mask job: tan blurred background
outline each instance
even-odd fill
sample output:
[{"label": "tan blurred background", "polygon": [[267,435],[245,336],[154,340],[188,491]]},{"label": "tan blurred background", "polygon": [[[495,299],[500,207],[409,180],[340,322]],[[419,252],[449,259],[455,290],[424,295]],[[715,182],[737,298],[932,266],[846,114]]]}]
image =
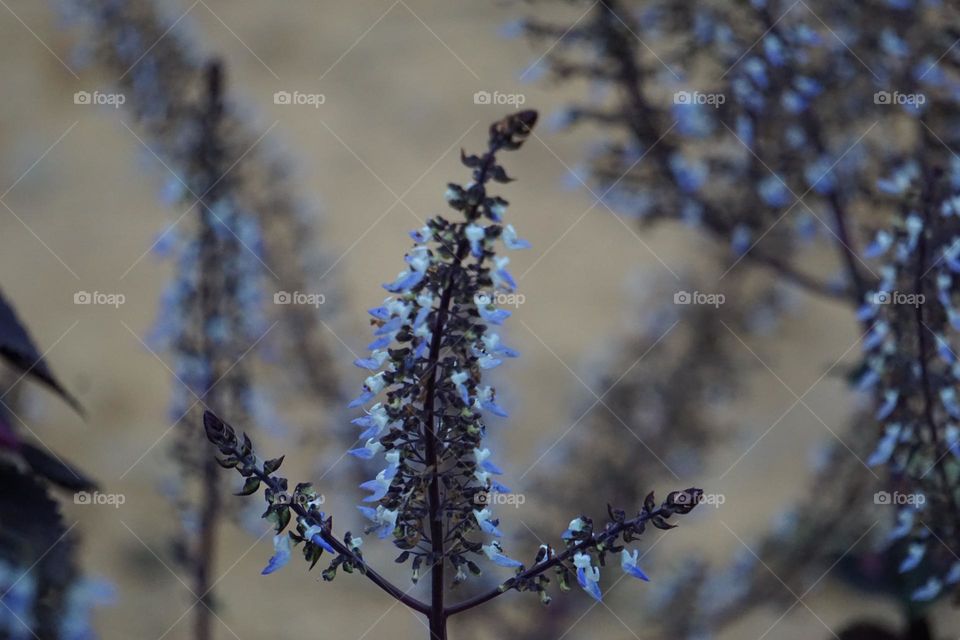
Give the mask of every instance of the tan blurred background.
[{"label": "tan blurred background", "polygon": [[[73,104],[74,91],[102,88],[100,75],[71,62],[69,42],[44,2],[5,0],[0,8],[0,61],[4,98],[0,103],[0,193],[9,209],[0,208],[0,282],[66,384],[90,412],[85,423],[44,392],[34,389],[28,422],[45,441],[99,479],[105,490],[126,495],[122,508],[65,506],[66,517],[85,538],[84,568],[119,585],[119,602],[97,615],[103,638],[189,638],[192,598],[178,577],[165,543],[178,524],[157,486],[170,467],[165,438],[171,374],[139,341],[150,328],[169,266],[143,254],[178,213],[161,206],[156,194],[165,175],[152,169],[124,111]],[[325,250],[342,258],[331,276],[346,295],[336,319],[334,345],[345,364],[352,358],[341,341],[358,353],[367,342],[365,310],[384,297],[379,285],[394,276],[418,220],[401,204],[377,222],[398,196],[422,218],[443,211],[445,183],[466,178],[456,152],[483,146],[486,125],[506,108],[473,104],[476,90],[521,93],[529,107],[548,113],[565,102],[564,90],[518,79],[546,50],[497,36],[502,23],[522,16],[525,8],[475,0],[323,1],[207,0],[178,3],[209,51],[226,59],[231,92],[249,106],[256,131],[274,126],[267,139],[298,160],[302,189],[323,204]],[[512,420],[493,423],[508,486],[523,492],[519,477],[572,423],[571,399],[585,396],[590,356],[627,330],[638,305],[630,283],[671,278],[662,263],[681,273],[705,248],[678,229],[636,236],[633,225],[596,206],[587,190],[565,190],[563,177],[582,157],[590,132],[556,133],[542,128],[540,138],[503,160],[517,182],[502,189],[512,206],[508,217],[535,248],[511,256],[526,302],[516,312],[506,334],[524,355],[497,373]],[[652,556],[677,557],[690,548],[723,560],[764,529],[784,504],[802,494],[811,446],[832,436],[803,405],[794,406],[721,481],[719,477],[788,409],[805,390],[858,339],[852,319],[839,308],[803,298],[802,312],[787,321],[779,338],[750,344],[770,368],[756,367],[750,401],[739,408],[739,432],[700,476],[681,480],[728,496],[723,509],[704,509],[661,542]],[[417,619],[358,576],[341,576],[330,586],[295,561],[281,574],[259,577],[271,546],[231,527],[219,561],[221,616],[218,638],[417,638],[426,634]],[[569,634],[569,638],[643,638],[634,617],[596,606]],[[805,400],[831,428],[841,434],[851,405],[841,380],[831,376],[818,383]],[[828,627],[876,605],[849,594],[817,591],[804,600]],[[803,640],[830,636],[811,611],[799,605],[766,637]],[[73,305],[76,290],[124,293],[128,302],[118,309]],[[771,609],[736,626],[726,638],[757,638],[784,612]],[[274,91],[323,92],[327,102],[318,109],[273,104]],[[358,527],[350,504],[362,495],[350,485],[321,490],[343,494],[340,525]],[[328,466],[341,451],[288,451],[294,469],[310,469],[319,454]],[[535,508],[536,495],[527,506],[503,512],[505,531],[523,534],[524,510]],[[513,593],[473,617],[478,621],[508,606]],[[518,557],[531,557],[535,548],[518,548],[509,533],[504,544]],[[360,384],[362,373],[345,366],[349,388]]]}]

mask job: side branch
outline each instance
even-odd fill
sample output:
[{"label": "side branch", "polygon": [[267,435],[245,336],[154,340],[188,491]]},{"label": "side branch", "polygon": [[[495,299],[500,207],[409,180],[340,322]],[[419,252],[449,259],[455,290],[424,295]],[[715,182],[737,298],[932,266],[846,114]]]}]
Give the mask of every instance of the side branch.
[{"label": "side branch", "polygon": [[666,510],[662,506],[654,510],[642,513],[635,518],[617,523],[570,546],[563,552],[548,558],[526,570],[509,579],[494,589],[449,607],[444,611],[447,617],[468,610],[485,603],[515,588],[518,583],[537,576],[552,568],[557,566],[570,559],[577,553],[589,548],[595,548],[615,539],[621,532],[634,528],[656,517],[667,518],[674,512]]},{"label": "side branch", "polygon": [[[316,525],[322,531],[318,535],[341,556],[346,556],[357,569],[375,584],[399,602],[424,615],[430,615],[431,607],[410,595],[371,568],[364,560],[361,555],[333,535],[329,525],[329,520],[324,521],[317,510],[306,506],[297,500],[276,502],[275,506],[290,509],[311,525]],[[276,496],[287,496],[286,480],[274,476],[267,472],[254,454],[248,438],[243,436],[244,444],[240,445],[232,428],[208,410],[203,416],[208,439],[217,446],[221,453],[237,460],[237,468],[247,477],[251,476],[264,483]]]}]

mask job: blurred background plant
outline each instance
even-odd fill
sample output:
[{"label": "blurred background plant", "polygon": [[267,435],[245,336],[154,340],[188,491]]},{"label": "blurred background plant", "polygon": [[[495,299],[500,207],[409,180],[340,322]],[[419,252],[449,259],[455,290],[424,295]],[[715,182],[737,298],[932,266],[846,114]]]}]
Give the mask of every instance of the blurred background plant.
[{"label": "blurred background plant", "polygon": [[[272,127],[257,135],[245,119],[243,106],[223,96],[218,121],[218,173],[212,177],[196,147],[206,125],[201,105],[205,104],[207,63],[204,45],[183,14],[173,13],[168,5],[147,0],[132,2],[88,2],[84,0],[59,0],[56,4],[77,40],[74,56],[102,76],[116,78],[115,87],[125,98],[123,114],[131,116],[144,137],[135,133],[147,158],[157,160],[157,171],[165,184],[160,196],[166,205],[183,205],[184,211],[159,234],[152,249],[161,253],[181,243],[180,220],[211,208],[203,204],[211,189],[228,192],[233,207],[247,216],[225,227],[259,265],[264,297],[256,314],[280,326],[270,341],[276,344],[272,359],[283,362],[284,382],[273,382],[274,392],[295,384],[322,406],[341,399],[337,373],[329,354],[332,337],[325,326],[338,295],[329,275],[335,262],[325,254],[319,231],[320,219],[314,207],[298,197],[292,164],[267,137]],[[298,303],[292,299],[296,293],[316,298],[316,304]],[[176,301],[176,282],[167,296]]]},{"label": "blurred background plant", "polygon": [[[163,489],[176,506],[182,527],[173,542],[175,558],[190,575],[191,589],[200,601],[194,608],[194,638],[211,639],[218,605],[213,591],[218,570],[221,520],[228,514],[243,524],[248,518],[225,503],[218,464],[204,453],[203,436],[194,428],[205,409],[244,423],[255,417],[278,435],[283,417],[274,408],[274,400],[289,401],[292,393],[279,391],[296,382],[317,411],[340,399],[335,367],[329,357],[323,305],[333,292],[324,280],[330,263],[322,257],[311,218],[294,196],[285,161],[259,147],[269,130],[255,139],[235,104],[227,98],[222,64],[218,61],[204,63],[196,43],[161,4],[150,2],[67,2],[61,8],[82,38],[77,56],[120,78],[116,88],[140,132],[123,122],[157,164],[166,183],[161,197],[178,211],[178,217],[157,236],[152,252],[171,257],[176,265],[153,330],[144,348],[172,356],[169,368],[176,381],[169,414],[176,440],[171,451],[179,469],[163,481]],[[267,339],[266,371],[255,377],[251,353]],[[328,430],[313,428],[306,434],[319,442],[330,442]]]},{"label": "blurred background plant", "polygon": [[[140,262],[147,246],[180,256],[194,228],[176,238],[141,185],[143,173],[187,176],[208,59],[223,58],[231,74],[222,141],[237,162],[231,200],[259,226],[265,268],[263,326],[280,321],[251,360],[256,426],[311,425],[287,430],[323,467],[289,471],[319,481],[336,470],[353,430],[338,409],[334,351],[361,352],[368,339],[325,312],[363,313],[386,260],[405,249],[398,239],[440,202],[432,185],[451,179],[443,159],[475,140],[478,126],[512,107],[564,105],[530,141],[524,182],[503,186],[511,199],[538,203],[516,221],[535,246],[511,264],[524,292],[504,342],[526,346],[517,379],[497,371],[498,401],[516,417],[516,428],[495,435],[525,536],[508,542],[531,553],[552,531],[554,506],[541,495],[569,497],[592,515],[606,511],[592,485],[632,501],[647,487],[703,485],[710,501],[662,546],[649,536],[640,562],[653,578],[651,603],[640,606],[609,580],[603,606],[585,597],[557,598],[546,612],[519,599],[498,620],[465,614],[454,631],[561,637],[885,637],[922,637],[928,623],[942,636],[956,616],[936,594],[949,591],[953,523],[935,499],[954,479],[951,382],[951,225],[953,173],[956,14],[948,3],[875,0],[867,3],[554,1],[509,4],[425,0],[286,3],[282,10],[254,2],[70,2],[63,13],[77,30],[59,30],[43,7],[12,0],[3,7],[4,73],[16,87],[0,112],[0,131],[17,154],[6,154],[5,233],[4,273],[29,268],[37,277],[6,282],[46,344],[55,344],[58,322],[80,320],[57,360],[98,427],[80,434],[51,428],[58,415],[41,415],[44,437],[132,499],[119,510],[74,509],[85,537],[84,564],[119,581],[126,605],[103,612],[104,637],[192,637],[191,604],[168,543],[175,521],[153,497],[172,467],[153,451],[166,426],[155,389],[180,387],[135,336],[155,314],[160,285],[174,280],[181,261]],[[347,581],[320,600],[307,574],[260,579],[256,543],[225,528],[216,634],[275,635],[278,615],[292,638],[309,633],[321,608],[335,635],[377,637],[423,633],[403,606],[384,613],[364,581]],[[123,290],[130,302],[115,310],[64,304],[80,285]],[[316,210],[297,205],[304,174],[340,214],[318,234]],[[320,309],[269,304],[272,293],[299,292],[326,294]],[[876,504],[878,490],[893,496],[931,495],[925,510]],[[533,16],[505,30],[533,37],[495,43],[493,24],[508,14]],[[122,108],[77,103],[74,92],[123,96]],[[925,308],[888,304],[896,293],[937,299]],[[193,201],[173,178],[161,206]],[[799,453],[824,436],[830,445],[808,465]],[[315,104],[278,103],[276,94],[316,96]],[[284,130],[296,133],[280,154],[267,147]],[[340,298],[322,286],[333,274],[351,296]],[[550,472],[561,462],[576,470],[570,482]],[[568,403],[540,401],[584,386]],[[639,293],[623,295],[626,275],[640,282]],[[140,164],[126,162],[131,149],[142,151]],[[104,365],[85,370],[91,352]],[[532,63],[516,76],[525,51]],[[843,388],[851,378],[866,394]]]},{"label": "blurred background plant", "polygon": [[3,361],[0,403],[0,480],[4,489],[0,494],[0,603],[0,636],[14,640],[36,637],[80,640],[93,634],[91,615],[93,607],[110,603],[113,599],[111,586],[101,580],[85,578],[80,571],[77,557],[81,548],[78,534],[62,518],[56,492],[70,491],[78,502],[90,501],[97,488],[93,481],[51,449],[19,414],[27,412],[22,405],[20,384],[25,380],[37,381],[51,390],[80,414],[82,408],[61,384],[8,300],[0,292],[0,357]]},{"label": "blurred background plant", "polygon": [[[884,485],[861,484],[831,465],[827,477],[848,479],[837,487],[864,498],[882,485],[900,508],[898,518],[880,518],[901,561],[893,564],[903,576],[896,594],[913,620],[917,609],[960,581],[959,534],[954,515],[958,491],[956,378],[952,303],[955,257],[960,249],[949,226],[955,216],[957,108],[956,8],[940,2],[870,2],[853,6],[811,2],[692,3],[605,1],[576,3],[582,11],[575,22],[559,23],[544,17],[543,5],[510,31],[553,45],[542,62],[557,83],[586,82],[591,95],[553,115],[557,126],[594,125],[601,132],[574,180],[601,193],[604,206],[648,225],[670,219],[692,226],[729,249],[715,288],[749,263],[763,268],[780,282],[849,304],[851,321],[862,322],[865,361],[853,375],[858,390],[876,389],[876,421],[871,434],[862,416],[852,418],[857,428],[831,434],[854,461],[853,473],[886,464]],[[782,533],[755,547],[770,571],[796,598],[796,585],[788,586],[799,562],[828,571],[854,541],[834,510],[799,506],[796,511],[809,520],[788,530],[800,537],[809,526],[822,553],[791,556],[800,541],[782,545]],[[732,601],[701,621],[686,597],[685,636],[716,632],[724,616],[763,604],[769,586],[734,571],[723,581],[707,586]],[[842,503],[844,524],[870,520],[865,498]],[[832,246],[840,273],[809,269]],[[667,637],[680,637],[680,629],[668,629]]]}]

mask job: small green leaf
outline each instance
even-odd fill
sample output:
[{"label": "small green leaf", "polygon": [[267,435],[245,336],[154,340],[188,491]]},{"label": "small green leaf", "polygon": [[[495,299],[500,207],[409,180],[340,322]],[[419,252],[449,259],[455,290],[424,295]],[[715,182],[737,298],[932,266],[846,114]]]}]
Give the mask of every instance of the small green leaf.
[{"label": "small green leaf", "polygon": [[267,475],[271,475],[278,469],[279,469],[284,459],[284,456],[273,459],[267,460],[264,464],[264,471]]},{"label": "small green leaf", "polygon": [[240,492],[239,492],[234,495],[241,496],[245,496],[250,495],[254,493],[259,489],[260,485],[260,480],[255,477],[251,477],[246,480]]},{"label": "small green leaf", "polygon": [[216,462],[223,468],[228,469],[236,467],[239,461],[233,456],[222,458],[215,457]]}]

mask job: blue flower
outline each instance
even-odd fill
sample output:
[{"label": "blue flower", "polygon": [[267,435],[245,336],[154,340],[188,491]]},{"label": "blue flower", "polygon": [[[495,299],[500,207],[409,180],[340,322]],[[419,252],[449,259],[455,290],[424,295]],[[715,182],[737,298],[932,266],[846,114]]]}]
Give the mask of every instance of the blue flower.
[{"label": "blue flower", "polygon": [[506,39],[513,39],[518,38],[524,35],[526,31],[526,23],[522,20],[510,20],[501,25],[497,32],[499,36]]},{"label": "blue flower", "polygon": [[954,216],[960,214],[960,195],[955,195],[950,197],[945,198],[941,204],[940,211],[941,215],[945,217]]},{"label": "blue flower", "polygon": [[450,376],[450,380],[454,385],[459,394],[460,398],[465,405],[470,406],[470,399],[469,392],[465,384],[469,377],[468,373],[462,371],[458,371]]},{"label": "blue flower", "polygon": [[677,120],[677,129],[680,134],[686,136],[700,138],[708,135],[714,130],[714,124],[707,111],[704,105],[691,102],[675,103],[672,108],[674,118]]},{"label": "blue flower", "polygon": [[424,244],[433,239],[433,232],[429,225],[425,225],[421,228],[410,232],[409,235],[417,244]]},{"label": "blue flower", "polygon": [[427,247],[421,245],[416,247],[405,256],[405,261],[410,265],[410,269],[404,271],[399,274],[394,282],[382,285],[384,288],[392,293],[403,293],[408,291],[417,286],[425,278],[425,273],[431,262],[431,258],[428,251]]},{"label": "blue flower", "polygon": [[911,595],[911,600],[923,602],[930,601],[936,598],[940,593],[942,589],[942,583],[937,577],[930,577],[926,583],[914,591]]},{"label": "blue flower", "polygon": [[602,595],[599,587],[600,571],[598,567],[593,566],[591,557],[588,554],[578,553],[574,557],[574,565],[577,569],[577,578],[580,585],[588,594],[598,601],[602,601]]},{"label": "blue flower", "polygon": [[[490,332],[486,332],[481,339],[485,350],[490,354],[496,354],[511,358],[515,358],[519,356],[518,352],[506,346],[501,343],[499,334]],[[957,248],[960,249],[960,243]]]},{"label": "blue flower", "polygon": [[476,448],[473,451],[475,461],[478,467],[491,474],[499,475],[503,473],[496,465],[489,461],[491,454],[490,450],[487,448],[482,449]]},{"label": "blue flower", "polygon": [[[497,493],[505,495],[512,493],[512,490],[508,487],[494,480],[490,480],[490,486],[491,490]],[[484,473],[489,473],[488,471]]]},{"label": "blue flower", "polygon": [[489,386],[485,386],[477,389],[476,398],[474,402],[474,406],[479,409],[489,411],[495,415],[506,418],[508,416],[507,412],[497,405],[494,399],[494,394],[493,389]]},{"label": "blue flower", "polygon": [[424,273],[419,271],[411,270],[406,270],[399,273],[396,279],[391,283],[384,284],[383,288],[393,293],[400,293],[408,291],[414,287],[422,281],[424,277]]},{"label": "blue flower", "polygon": [[899,396],[899,391],[892,389],[890,389],[884,392],[884,401],[880,408],[877,411],[875,417],[877,421],[883,421],[890,416],[897,407]]},{"label": "blue flower", "polygon": [[960,582],[960,562],[954,562],[950,570],[944,580],[946,583],[951,585]]},{"label": "blue flower", "polygon": [[502,360],[496,358],[488,354],[485,354],[473,347],[473,353],[478,359],[478,364],[482,370],[489,370],[495,368],[501,364],[502,364]]},{"label": "blue flower", "polygon": [[389,510],[380,505],[375,509],[363,506],[358,507],[362,514],[376,525],[375,530],[379,539],[384,539],[393,533],[396,526],[397,518],[399,513],[398,510]]},{"label": "blue flower", "polygon": [[870,259],[879,257],[886,253],[893,244],[893,237],[887,230],[879,230],[873,241],[864,251],[864,257]]},{"label": "blue flower", "polygon": [[885,427],[885,434],[880,440],[876,448],[867,461],[867,465],[872,467],[887,463],[894,451],[898,442],[901,431],[901,425],[897,424],[892,424]]},{"label": "blue flower", "polygon": [[909,188],[911,184],[919,175],[919,169],[915,162],[910,162],[896,168],[891,176],[877,180],[877,189],[888,195],[902,195]]},{"label": "blue flower", "polygon": [[743,116],[739,116],[736,125],[737,135],[745,145],[752,148],[754,140],[754,126],[752,121],[750,118]]},{"label": "blue flower", "polygon": [[776,36],[772,34],[768,34],[763,40],[764,53],[768,61],[774,66],[782,66],[785,62],[785,53],[782,41]]},{"label": "blue flower", "polygon": [[517,285],[511,274],[506,270],[506,266],[511,260],[505,256],[498,256],[494,258],[494,268],[491,273],[491,276],[495,287],[501,290],[512,291],[516,289]]},{"label": "blue flower", "polygon": [[366,358],[359,358],[354,361],[355,366],[368,370],[375,371],[379,369],[389,355],[388,352],[378,349],[373,351],[370,357]]},{"label": "blue flower", "polygon": [[515,250],[526,249],[532,246],[529,241],[519,238],[515,229],[512,224],[508,224],[504,228],[501,236],[505,245],[508,249]]},{"label": "blue flower", "polygon": [[906,57],[909,53],[909,48],[905,41],[901,38],[890,28],[886,28],[881,32],[879,44],[884,53],[899,58]]},{"label": "blue flower", "polygon": [[545,119],[545,123],[548,130],[554,133],[563,131],[567,129],[576,122],[578,116],[576,110],[569,108],[560,108],[550,113]]},{"label": "blue flower", "polygon": [[790,191],[779,176],[771,175],[761,180],[758,186],[758,190],[763,200],[767,205],[777,208],[784,206],[790,201]]},{"label": "blue flower", "polygon": [[428,317],[431,310],[432,300],[421,303],[421,306],[414,319],[412,326],[415,331],[422,328]]},{"label": "blue flower", "polygon": [[804,174],[810,188],[814,190],[821,195],[828,195],[834,191],[836,187],[836,178],[834,174],[834,163],[826,156],[822,156],[805,168]]},{"label": "blue flower", "polygon": [[474,517],[481,530],[496,537],[502,537],[502,532],[497,528],[498,520],[492,520],[492,512],[487,508],[480,510],[473,510]]},{"label": "blue flower", "polygon": [[701,162],[691,162],[686,160],[683,156],[678,153],[674,153],[670,157],[669,161],[670,167],[680,189],[687,193],[695,193],[704,185],[708,176],[707,166]]},{"label": "blue flower", "polygon": [[374,336],[393,335],[402,328],[406,316],[396,315],[374,330]]},{"label": "blue flower", "polygon": [[809,105],[809,99],[796,91],[788,90],[783,93],[781,99],[781,103],[786,110],[793,114],[799,114],[806,110]]},{"label": "blue flower", "polygon": [[909,509],[903,509],[898,512],[897,517],[898,524],[889,534],[887,538],[890,542],[901,539],[907,536],[912,530],[914,526],[914,511]]},{"label": "blue flower", "polygon": [[325,540],[322,534],[322,528],[316,525],[312,525],[306,529],[304,536],[307,540],[320,547],[329,553],[336,554],[336,550]]},{"label": "blue flower", "polygon": [[944,407],[951,416],[955,418],[960,418],[960,403],[958,403],[956,393],[954,389],[945,387],[940,389],[939,396]]},{"label": "blue flower", "polygon": [[906,557],[902,561],[898,568],[899,573],[905,573],[910,571],[917,567],[924,557],[926,553],[926,545],[922,543],[914,543],[909,545]]},{"label": "blue flower", "polygon": [[371,438],[366,441],[364,446],[360,448],[350,449],[347,453],[361,459],[372,459],[379,451],[383,449],[383,445],[375,438]]},{"label": "blue flower", "polygon": [[[877,322],[871,329],[863,341],[863,347],[864,351],[871,351],[880,345],[884,342],[889,331],[889,326],[885,323],[881,322]],[[881,292],[875,295],[881,295]]]},{"label": "blue flower", "polygon": [[270,574],[282,568],[289,562],[291,555],[291,548],[289,536],[285,533],[281,533],[274,536],[273,540],[274,550],[274,555],[270,558],[266,567],[262,570],[261,574],[266,575]]},{"label": "blue flower", "polygon": [[389,416],[381,404],[378,403],[371,408],[367,415],[351,420],[352,424],[363,427],[366,429],[358,438],[365,440],[374,437],[379,436],[390,422]]},{"label": "blue flower", "polygon": [[634,577],[645,581],[649,581],[648,577],[637,565],[639,553],[639,550],[634,550],[632,554],[624,548],[621,552],[621,567],[624,572]]},{"label": "blue flower", "polygon": [[496,309],[489,295],[481,293],[474,295],[474,301],[476,305],[478,313],[484,321],[488,322],[495,325],[502,325],[504,321],[512,315],[508,310]]},{"label": "blue flower", "polygon": [[367,378],[363,386],[363,393],[348,404],[348,408],[356,408],[363,405],[377,395],[386,385],[383,372]]},{"label": "blue flower", "polygon": [[[369,309],[367,312],[375,318],[382,320],[387,320],[391,317],[391,313],[386,303],[384,305],[377,307]],[[390,300],[388,297],[388,301]]]},{"label": "blue flower", "polygon": [[486,235],[486,230],[482,227],[472,223],[467,225],[464,231],[464,236],[469,242],[472,255],[477,258],[482,257],[484,252],[484,243]]},{"label": "blue flower", "polygon": [[752,56],[743,62],[743,70],[754,84],[760,88],[765,88],[769,85],[769,80],[767,76],[766,68],[762,60],[754,56]]},{"label": "blue flower", "polygon": [[581,533],[586,525],[586,522],[581,517],[577,517],[570,522],[567,528],[561,536],[562,539],[566,540],[573,539],[577,533]]},{"label": "blue flower", "polygon": [[376,502],[382,499],[386,494],[392,483],[392,476],[389,476],[388,470],[383,470],[378,473],[375,479],[361,483],[359,487],[372,493],[364,499],[364,502]]},{"label": "blue flower", "polygon": [[482,545],[481,548],[485,555],[497,565],[509,568],[519,568],[524,567],[522,563],[511,558],[502,553],[502,549],[497,541],[492,541],[489,545]]},{"label": "blue flower", "polygon": [[752,245],[752,233],[749,227],[741,224],[735,227],[731,238],[731,247],[735,255],[741,256],[747,253],[750,249]]}]

